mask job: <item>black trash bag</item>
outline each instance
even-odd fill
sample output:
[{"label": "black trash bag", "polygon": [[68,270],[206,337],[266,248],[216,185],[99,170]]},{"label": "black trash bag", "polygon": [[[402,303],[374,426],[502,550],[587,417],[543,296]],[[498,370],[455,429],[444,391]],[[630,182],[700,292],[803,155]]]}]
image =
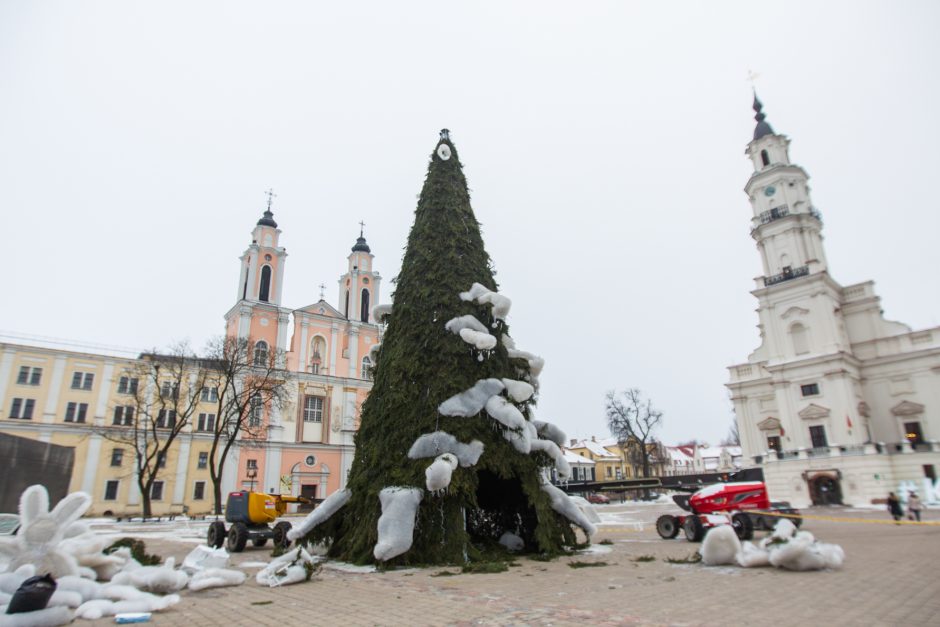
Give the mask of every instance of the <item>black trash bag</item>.
[{"label": "black trash bag", "polygon": [[45,609],[51,597],[57,588],[57,584],[50,574],[36,576],[26,579],[14,594],[7,608],[7,614],[23,613]]}]

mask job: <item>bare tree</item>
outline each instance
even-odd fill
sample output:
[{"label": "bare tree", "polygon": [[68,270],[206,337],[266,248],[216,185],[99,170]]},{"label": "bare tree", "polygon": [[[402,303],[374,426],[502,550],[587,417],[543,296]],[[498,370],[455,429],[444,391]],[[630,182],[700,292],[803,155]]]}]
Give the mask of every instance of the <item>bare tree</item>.
[{"label": "bare tree", "polygon": [[610,432],[616,438],[622,450],[626,451],[631,464],[637,469],[642,468],[644,478],[650,477],[650,462],[656,447],[649,445],[655,442],[651,436],[654,429],[660,425],[662,420],[662,412],[654,409],[650,400],[644,400],[640,389],[632,388],[618,394],[614,391],[607,392],[606,413]]},{"label": "bare tree", "polygon": [[719,443],[723,446],[740,446],[741,443],[738,425],[736,418],[733,418],[729,429],[728,435]]},{"label": "bare tree", "polygon": [[134,476],[141,495],[143,516],[152,516],[153,487],[166,464],[169,451],[180,434],[187,431],[200,402],[199,394],[208,374],[203,362],[190,349],[186,343],[178,343],[162,354],[155,352],[142,354],[137,364],[123,372],[119,384],[119,392],[127,395],[127,404],[114,407],[112,423],[96,429],[106,439],[130,447],[134,454]]},{"label": "bare tree", "polygon": [[208,361],[212,366],[203,400],[215,399],[217,410],[214,425],[204,425],[204,430],[211,432],[212,443],[208,457],[210,476],[213,486],[214,512],[222,514],[222,478],[227,458],[233,446],[240,440],[242,445],[263,445],[267,437],[267,422],[263,419],[264,407],[269,411],[285,406],[289,393],[288,383],[289,375],[286,369],[284,352],[270,348],[266,343],[256,343],[243,338],[224,337],[211,342],[207,350]]}]

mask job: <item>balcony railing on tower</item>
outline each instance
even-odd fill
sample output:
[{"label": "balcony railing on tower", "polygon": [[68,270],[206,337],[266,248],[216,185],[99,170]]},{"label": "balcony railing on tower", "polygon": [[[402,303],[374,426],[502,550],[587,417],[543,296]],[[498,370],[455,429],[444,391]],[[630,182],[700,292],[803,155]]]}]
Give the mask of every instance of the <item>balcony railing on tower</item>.
[{"label": "balcony railing on tower", "polygon": [[809,266],[800,266],[802,267],[794,268],[786,267],[783,272],[769,277],[764,277],[763,281],[765,286],[769,286],[810,274],[809,273]]},{"label": "balcony railing on tower", "polygon": [[769,210],[762,212],[758,217],[759,224],[763,225],[785,217],[789,215],[789,210],[787,205],[781,205],[783,206],[773,208]]}]

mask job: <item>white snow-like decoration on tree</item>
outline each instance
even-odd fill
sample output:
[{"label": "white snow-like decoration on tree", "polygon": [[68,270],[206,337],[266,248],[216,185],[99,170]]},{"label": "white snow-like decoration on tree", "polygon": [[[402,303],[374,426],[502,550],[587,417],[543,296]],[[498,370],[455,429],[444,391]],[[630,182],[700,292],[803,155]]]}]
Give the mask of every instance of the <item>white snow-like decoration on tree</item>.
[{"label": "white snow-like decoration on tree", "polygon": [[373,307],[372,312],[372,319],[377,322],[381,323],[384,322],[384,318],[391,315],[393,311],[393,304],[380,304]]},{"label": "white snow-like decoration on tree", "polygon": [[111,580],[114,584],[131,586],[139,590],[161,594],[167,594],[181,590],[186,587],[189,580],[189,575],[183,571],[175,569],[175,558],[169,556],[163,565],[155,566],[142,566],[117,573]]},{"label": "white snow-like decoration on tree", "polygon": [[438,408],[439,413],[446,416],[470,417],[480,412],[491,397],[500,393],[505,387],[499,379],[492,378],[480,380],[471,388],[444,401]]},{"label": "white snow-like decoration on tree", "polygon": [[298,583],[308,580],[317,565],[317,559],[309,554],[304,548],[300,547],[272,560],[265,568],[257,573],[256,582],[261,585],[266,585],[270,587],[276,587]]},{"label": "white snow-like decoration on tree", "polygon": [[559,447],[563,446],[567,440],[566,434],[558,427],[550,422],[538,420],[531,420],[532,423],[535,427],[539,437],[552,441]]},{"label": "white snow-like decoration on tree", "polygon": [[517,407],[500,396],[493,396],[485,403],[485,408],[490,417],[499,422],[508,428],[518,430],[522,430],[526,428],[526,420],[524,416]]},{"label": "white snow-like decoration on tree", "polygon": [[425,470],[427,491],[436,492],[444,489],[448,487],[451,481],[453,470],[457,469],[458,463],[457,457],[450,453],[444,453],[436,458],[434,462]]},{"label": "white snow-like decoration on tree", "polygon": [[445,324],[445,329],[455,334],[459,334],[464,329],[470,329],[482,333],[488,333],[487,327],[473,315],[465,315],[453,318]]},{"label": "white snow-like decoration on tree", "polygon": [[464,328],[459,331],[459,335],[463,341],[473,346],[479,350],[491,350],[496,347],[497,339],[489,333],[482,333],[469,328]]},{"label": "white snow-like decoration on tree", "polygon": [[550,456],[553,460],[558,478],[562,481],[569,479],[571,475],[571,469],[569,464],[559,446],[550,440],[536,439],[530,440],[530,450],[543,452]]},{"label": "white snow-like decoration on tree", "polygon": [[438,146],[437,150],[437,154],[440,159],[444,161],[449,160],[452,155],[452,152],[450,148],[447,144],[442,143]]},{"label": "white snow-like decoration on tree", "polygon": [[476,464],[484,449],[483,443],[478,440],[474,440],[467,444],[460,443],[453,435],[443,431],[437,431],[418,437],[409,450],[408,455],[409,459],[418,459],[438,456],[443,453],[449,453],[455,455],[461,467],[469,467]]},{"label": "white snow-like decoration on tree", "polygon": [[463,301],[474,301],[480,304],[488,304],[492,306],[492,314],[495,319],[501,320],[505,320],[511,308],[511,301],[509,298],[491,290],[479,283],[473,283],[470,289],[466,292],[461,292],[459,296]]},{"label": "white snow-like decoration on tree", "polygon": [[531,441],[526,431],[506,430],[503,432],[503,436],[519,453],[528,454],[531,452]]},{"label": "white snow-like decoration on tree", "polygon": [[582,529],[589,538],[596,533],[596,527],[587,518],[565,492],[548,482],[544,482],[540,487],[549,496],[552,509],[562,515]]},{"label": "white snow-like decoration on tree", "polygon": [[334,492],[329,496],[297,525],[292,527],[287,534],[287,538],[292,541],[296,540],[306,535],[315,527],[328,519],[337,511],[347,503],[351,496],[351,491],[348,489],[343,489]]},{"label": "white snow-like decoration on tree", "polygon": [[[14,570],[25,564],[32,564],[40,572],[57,578],[70,575],[77,575],[81,572],[76,558],[61,549],[59,545],[68,536],[77,534],[69,529],[85,512],[91,504],[91,497],[82,491],[66,495],[50,513],[48,492],[43,485],[32,485],[22,493],[19,504],[20,526],[15,537],[0,537],[0,564],[6,563],[9,570]],[[88,528],[82,525],[76,529],[80,533]]]},{"label": "white snow-like decoration on tree", "polygon": [[377,524],[378,540],[372,553],[377,561],[386,561],[408,551],[412,546],[415,521],[418,506],[423,496],[423,492],[420,488],[389,487],[382,490],[379,495],[382,512]]},{"label": "white snow-like decoration on tree", "polygon": [[524,549],[524,542],[521,537],[514,533],[507,531],[502,534],[498,541],[502,545],[511,552],[517,552]]},{"label": "white snow-like decoration on tree", "polygon": [[716,526],[708,530],[701,548],[702,563],[709,566],[734,564],[737,556],[742,549],[741,543],[734,530],[730,524]]},{"label": "white snow-like decoration on tree", "polygon": [[188,584],[188,590],[197,591],[212,588],[242,585],[248,576],[243,572],[229,569],[219,568],[208,568],[199,571],[192,577]]},{"label": "white snow-like decoration on tree", "polygon": [[583,497],[569,495],[569,499],[576,505],[590,522],[596,524],[600,523],[601,519],[593,505]]},{"label": "white snow-like decoration on tree", "polygon": [[382,342],[373,344],[370,348],[368,353],[370,361],[374,364],[377,363],[378,354],[381,349]]},{"label": "white snow-like decoration on tree", "polygon": [[508,397],[515,402],[521,403],[531,398],[535,391],[534,386],[527,382],[512,379],[502,378]]},{"label": "white snow-like decoration on tree", "polygon": [[54,606],[31,612],[11,614],[6,614],[7,605],[0,605],[0,627],[58,627],[72,622],[72,612],[66,606]]}]

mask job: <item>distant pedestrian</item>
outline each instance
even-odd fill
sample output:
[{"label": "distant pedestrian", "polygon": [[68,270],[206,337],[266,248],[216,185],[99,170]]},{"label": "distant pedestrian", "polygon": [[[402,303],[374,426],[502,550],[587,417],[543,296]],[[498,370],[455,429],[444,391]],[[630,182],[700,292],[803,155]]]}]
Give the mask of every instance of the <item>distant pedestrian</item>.
[{"label": "distant pedestrian", "polygon": [[888,510],[896,522],[899,521],[903,516],[903,510],[899,499],[894,492],[890,492],[887,500]]},{"label": "distant pedestrian", "polygon": [[921,513],[923,506],[916,492],[911,492],[909,492],[908,503],[907,505],[910,519],[919,522],[921,521]]}]

